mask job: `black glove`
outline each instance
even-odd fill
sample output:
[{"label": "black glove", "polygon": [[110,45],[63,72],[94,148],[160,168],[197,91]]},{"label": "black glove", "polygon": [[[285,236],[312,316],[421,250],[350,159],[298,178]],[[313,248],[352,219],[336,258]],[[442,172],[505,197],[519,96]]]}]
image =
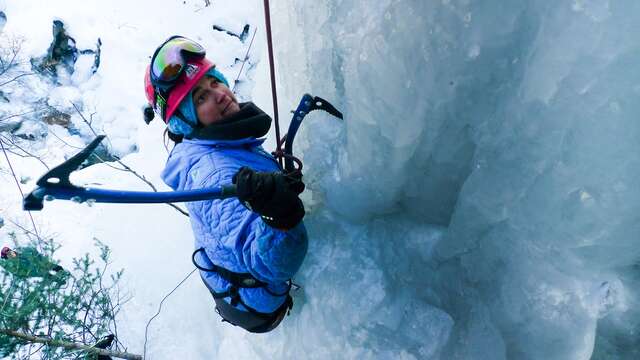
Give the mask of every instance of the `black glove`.
[{"label": "black glove", "polygon": [[249,209],[261,215],[262,219],[270,226],[279,229],[290,229],[294,227],[301,221],[305,214],[304,207],[298,196],[304,189],[304,184],[301,179],[301,175],[286,175],[280,172],[256,172],[247,167],[242,167],[234,176],[232,182],[237,185],[237,197]]}]

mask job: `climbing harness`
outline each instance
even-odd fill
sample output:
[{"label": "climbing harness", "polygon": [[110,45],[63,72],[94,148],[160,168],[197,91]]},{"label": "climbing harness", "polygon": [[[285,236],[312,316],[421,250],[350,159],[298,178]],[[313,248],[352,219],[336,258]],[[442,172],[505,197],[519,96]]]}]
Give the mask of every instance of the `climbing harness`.
[{"label": "climbing harness", "polygon": [[[216,310],[223,320],[245,329],[251,332],[266,332],[275,328],[282,319],[286,312],[288,314],[293,305],[293,300],[289,294],[292,288],[293,284],[291,280],[288,281],[288,286],[285,292],[279,293],[273,291],[269,289],[269,284],[262,282],[249,273],[237,273],[216,265],[209,260],[204,249],[199,247],[192,255],[192,261],[195,267],[200,270],[206,272],[215,273],[230,283],[228,290],[221,292],[217,292],[210,287],[203,277],[203,281],[211,293],[216,303]],[[240,293],[240,289],[255,289],[261,288],[270,295],[276,297],[286,297],[284,303],[272,313],[262,313],[247,305],[241,298]],[[209,268],[201,266],[195,258],[199,253],[210,264]],[[241,304],[247,311],[242,311],[236,307]],[[228,304],[224,299],[229,297],[230,301]]]},{"label": "climbing harness", "polygon": [[[269,290],[266,283],[262,282],[254,277],[249,273],[239,273],[233,272],[221,267],[214,265],[210,268],[206,268],[198,264],[195,258],[198,253],[202,252],[204,257],[205,255],[204,248],[198,248],[192,255],[192,262],[199,270],[216,273],[231,283],[233,288],[262,288],[270,294],[274,296],[283,296],[287,294],[288,290],[284,293],[280,294],[275,293]],[[225,297],[234,292],[231,289]]]}]

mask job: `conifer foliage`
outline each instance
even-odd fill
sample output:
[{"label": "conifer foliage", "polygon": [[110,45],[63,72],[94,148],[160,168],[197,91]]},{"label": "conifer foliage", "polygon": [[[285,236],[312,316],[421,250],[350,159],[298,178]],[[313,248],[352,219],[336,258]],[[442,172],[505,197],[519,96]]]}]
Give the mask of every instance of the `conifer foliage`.
[{"label": "conifer foliage", "polygon": [[[37,358],[48,359],[75,358],[98,359],[97,355],[91,355],[87,351],[59,344],[70,344],[94,346],[112,333],[116,337],[111,346],[113,350],[119,350],[122,345],[117,338],[116,316],[121,306],[127,300],[122,298],[118,287],[123,271],[114,272],[108,271],[110,260],[110,248],[96,240],[99,256],[94,260],[89,254],[73,259],[72,269],[63,269],[52,256],[59,246],[52,240],[44,241],[33,240],[28,245],[16,248],[18,262],[12,265],[8,262],[14,259],[0,259],[0,357],[8,357],[12,359]],[[27,340],[28,336],[53,340],[45,344]],[[27,337],[17,337],[15,333],[27,335]],[[25,253],[31,257],[21,258]]]}]

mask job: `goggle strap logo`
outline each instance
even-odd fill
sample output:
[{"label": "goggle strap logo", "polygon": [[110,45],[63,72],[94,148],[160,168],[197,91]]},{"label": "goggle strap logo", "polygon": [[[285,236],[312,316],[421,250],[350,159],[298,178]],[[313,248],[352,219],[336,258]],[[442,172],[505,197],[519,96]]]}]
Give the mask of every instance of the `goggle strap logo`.
[{"label": "goggle strap logo", "polygon": [[199,70],[199,66],[192,64],[187,64],[184,69],[186,77],[189,79],[192,79],[198,71]]},{"label": "goggle strap logo", "polygon": [[166,106],[167,105],[166,101],[162,95],[158,92],[157,91],[156,98],[155,110],[158,115],[160,115],[161,119],[165,120],[165,116]]}]

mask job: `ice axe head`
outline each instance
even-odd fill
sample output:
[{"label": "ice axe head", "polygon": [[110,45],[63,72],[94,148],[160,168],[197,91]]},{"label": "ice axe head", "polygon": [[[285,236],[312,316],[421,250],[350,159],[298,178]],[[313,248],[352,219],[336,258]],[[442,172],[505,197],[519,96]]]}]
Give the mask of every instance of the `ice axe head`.
[{"label": "ice axe head", "polygon": [[311,106],[309,111],[317,110],[321,110],[325,111],[334,116],[340,119],[343,119],[343,114],[335,108],[332,104],[325,100],[317,96],[315,96],[312,100]]},{"label": "ice axe head", "polygon": [[48,190],[54,188],[73,188],[77,187],[70,182],[69,177],[72,172],[79,169],[85,161],[93,152],[105,137],[104,135],[100,135],[93,140],[87,147],[63,163],[50,170],[41,177],[36,184],[38,186],[23,199],[23,209],[27,211],[38,211],[43,209],[43,201],[46,195],[48,195]]},{"label": "ice axe head", "polygon": [[299,128],[305,116],[310,112],[314,110],[323,110],[340,119],[343,119],[343,114],[327,101],[319,97],[308,94],[304,94],[296,110],[294,111],[292,120],[289,126],[288,132],[278,145],[284,143],[284,151],[282,156],[285,158],[285,165],[284,167],[287,172],[292,172],[299,169],[294,168],[294,159],[296,159],[292,152],[293,150],[293,142]]}]

